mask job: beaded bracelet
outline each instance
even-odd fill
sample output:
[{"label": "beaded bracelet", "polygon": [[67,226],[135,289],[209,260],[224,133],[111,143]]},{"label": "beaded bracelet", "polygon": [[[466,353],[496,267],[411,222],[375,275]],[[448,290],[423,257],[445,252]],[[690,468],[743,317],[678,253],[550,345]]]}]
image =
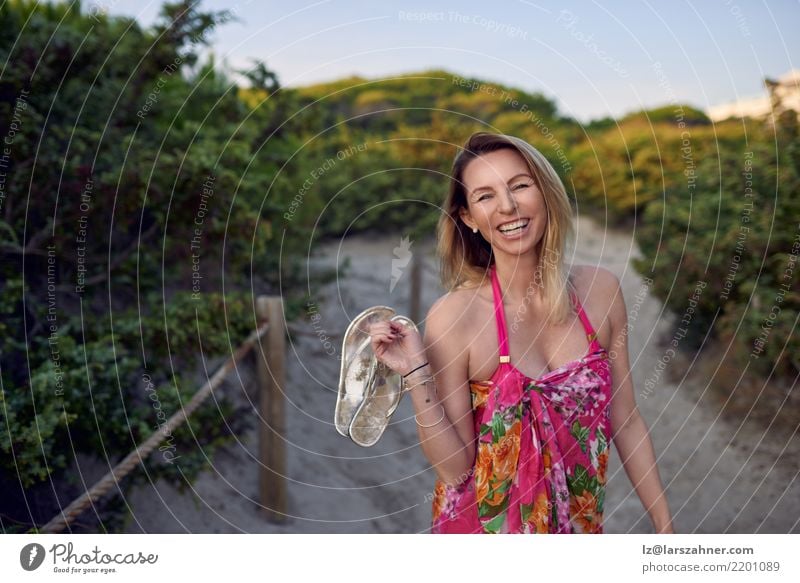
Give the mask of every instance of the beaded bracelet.
[{"label": "beaded bracelet", "polygon": [[440,404],[440,406],[442,410],[442,414],[440,418],[435,422],[431,424],[422,424],[417,420],[417,416],[415,413],[414,417],[415,421],[416,422],[418,426],[425,428],[429,428],[434,426],[438,424],[444,419],[445,415],[445,411],[444,407]]}]

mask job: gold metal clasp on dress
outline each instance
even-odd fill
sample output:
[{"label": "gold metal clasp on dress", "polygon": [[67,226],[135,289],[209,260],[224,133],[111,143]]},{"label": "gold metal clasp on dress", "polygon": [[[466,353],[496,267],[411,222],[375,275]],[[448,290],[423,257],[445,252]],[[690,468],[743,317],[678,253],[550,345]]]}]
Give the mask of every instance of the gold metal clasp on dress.
[{"label": "gold metal clasp on dress", "polygon": [[509,363],[510,361],[510,356],[508,355],[501,355],[499,358],[499,362],[502,363]]}]

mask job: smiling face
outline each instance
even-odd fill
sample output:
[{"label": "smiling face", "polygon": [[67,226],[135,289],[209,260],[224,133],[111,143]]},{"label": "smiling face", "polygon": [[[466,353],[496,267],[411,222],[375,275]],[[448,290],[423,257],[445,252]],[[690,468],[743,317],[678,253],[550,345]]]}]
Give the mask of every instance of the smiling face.
[{"label": "smiling face", "polygon": [[463,173],[463,181],[468,208],[460,211],[462,221],[472,229],[477,227],[480,233],[496,250],[514,254],[522,254],[535,249],[541,239],[547,220],[546,206],[543,194],[537,186],[525,160],[516,150],[504,148],[478,156],[468,163]]}]

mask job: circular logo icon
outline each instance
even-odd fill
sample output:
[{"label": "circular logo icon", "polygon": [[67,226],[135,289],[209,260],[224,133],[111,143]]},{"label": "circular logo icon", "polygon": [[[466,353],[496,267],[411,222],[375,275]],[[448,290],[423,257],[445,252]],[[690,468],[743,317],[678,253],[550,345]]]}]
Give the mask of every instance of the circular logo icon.
[{"label": "circular logo icon", "polygon": [[45,550],[43,546],[37,543],[30,543],[23,547],[20,553],[20,563],[23,569],[27,571],[33,571],[39,567],[43,562],[45,558]]}]

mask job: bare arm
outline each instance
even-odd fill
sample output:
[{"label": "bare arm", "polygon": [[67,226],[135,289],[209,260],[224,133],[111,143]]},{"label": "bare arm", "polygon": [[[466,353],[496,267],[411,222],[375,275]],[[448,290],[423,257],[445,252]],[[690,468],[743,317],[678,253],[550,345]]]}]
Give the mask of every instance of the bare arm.
[{"label": "bare arm", "polygon": [[[413,369],[427,361],[428,365],[406,377],[406,386],[412,386],[433,375],[434,383],[421,384],[409,391],[416,415],[421,448],[442,482],[451,486],[457,486],[468,478],[475,458],[475,440],[470,392],[468,382],[468,348],[459,333],[458,317],[460,309],[451,296],[444,296],[432,306],[426,318],[424,340],[411,330],[405,330],[402,344],[408,343],[401,352],[398,347],[388,358],[392,363],[386,362],[397,372],[402,374]],[[384,342],[391,345],[396,337],[390,333]],[[385,353],[379,347],[376,351],[380,359]],[[380,333],[382,324],[376,327]]]},{"label": "bare arm", "polygon": [[629,363],[627,336],[628,332],[627,311],[617,277],[604,269],[597,279],[603,278],[613,300],[610,309],[610,318],[612,333],[612,345],[609,350],[613,383],[610,418],[612,430],[612,439],[622,461],[624,469],[644,507],[649,514],[656,533],[673,533],[671,517],[656,463],[654,451],[647,426],[636,405]]},{"label": "bare arm", "polygon": [[[444,407],[445,419],[431,428],[417,427],[422,450],[442,481],[455,487],[469,477],[469,472],[473,465],[476,451],[471,399],[468,382],[468,348],[460,337],[457,315],[453,314],[454,303],[443,299],[434,304],[429,312],[426,321],[424,342],[426,358],[430,364],[423,370],[413,374],[408,379],[409,385],[431,374],[434,376],[435,392],[430,384],[410,391],[419,424],[429,425],[441,416],[440,404]],[[430,397],[431,403],[425,402]]]}]

